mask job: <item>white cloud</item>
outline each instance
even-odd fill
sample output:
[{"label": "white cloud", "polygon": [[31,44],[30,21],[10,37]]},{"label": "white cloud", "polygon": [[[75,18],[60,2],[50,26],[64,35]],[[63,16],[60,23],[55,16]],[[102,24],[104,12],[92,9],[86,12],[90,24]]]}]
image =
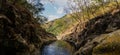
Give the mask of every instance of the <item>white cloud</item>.
[{"label": "white cloud", "polygon": [[68,0],[63,0],[65,1],[59,0],[41,0],[41,1],[43,4],[52,3],[55,5],[60,6],[65,6],[66,5]]},{"label": "white cloud", "polygon": [[64,1],[60,0],[52,0],[59,6],[65,6],[66,5],[68,0],[62,0]]},{"label": "white cloud", "polygon": [[49,3],[51,1],[49,0],[41,0],[41,3],[44,4],[44,5]]},{"label": "white cloud", "polygon": [[59,14],[63,14],[64,12],[64,8],[63,7],[59,7],[57,10],[58,15]]},{"label": "white cloud", "polygon": [[57,14],[61,14],[65,12],[64,11],[65,7],[69,7],[67,5],[68,0],[63,0],[65,1],[59,0],[41,0],[41,3],[44,4],[49,4],[50,6],[50,3],[57,12]]},{"label": "white cloud", "polygon": [[58,16],[53,15],[49,15],[48,17],[48,21],[49,21],[59,18]]}]

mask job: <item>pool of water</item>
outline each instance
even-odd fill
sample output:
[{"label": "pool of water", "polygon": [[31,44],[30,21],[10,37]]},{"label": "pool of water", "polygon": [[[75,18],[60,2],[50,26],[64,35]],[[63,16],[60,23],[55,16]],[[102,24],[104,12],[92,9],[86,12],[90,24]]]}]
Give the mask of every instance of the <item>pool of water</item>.
[{"label": "pool of water", "polygon": [[42,51],[42,55],[72,55],[73,51],[72,45],[71,47],[67,42],[63,41],[57,41],[55,42],[54,42],[48,45],[44,46],[43,50]]}]

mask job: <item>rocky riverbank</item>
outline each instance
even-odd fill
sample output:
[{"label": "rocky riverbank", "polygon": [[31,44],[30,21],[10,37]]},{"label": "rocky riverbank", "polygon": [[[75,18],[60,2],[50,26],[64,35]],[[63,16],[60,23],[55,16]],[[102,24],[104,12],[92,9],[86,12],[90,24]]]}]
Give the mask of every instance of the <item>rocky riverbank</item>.
[{"label": "rocky riverbank", "polygon": [[[76,53],[73,55],[119,55],[120,53],[118,52],[120,52],[118,48],[120,48],[119,44],[120,44],[119,40],[120,32],[119,34],[120,24],[119,26],[120,22],[120,9],[118,9],[120,8],[116,9],[110,12],[108,12],[103,15],[98,16],[94,18],[93,18],[87,22],[86,21],[85,27],[82,31],[78,32],[79,31],[75,32],[74,30],[74,32],[70,34],[65,36],[63,39],[64,40],[70,43],[72,44],[70,45],[74,45],[76,49]],[[76,26],[79,28],[80,25]]]}]

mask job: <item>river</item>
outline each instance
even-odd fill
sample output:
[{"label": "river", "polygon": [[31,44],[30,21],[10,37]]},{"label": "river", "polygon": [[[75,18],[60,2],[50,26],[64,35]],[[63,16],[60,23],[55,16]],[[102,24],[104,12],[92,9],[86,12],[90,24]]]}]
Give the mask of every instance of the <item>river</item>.
[{"label": "river", "polygon": [[42,51],[42,55],[72,55],[73,51],[73,47],[68,43],[64,41],[57,41],[50,44],[45,46],[44,47]]}]

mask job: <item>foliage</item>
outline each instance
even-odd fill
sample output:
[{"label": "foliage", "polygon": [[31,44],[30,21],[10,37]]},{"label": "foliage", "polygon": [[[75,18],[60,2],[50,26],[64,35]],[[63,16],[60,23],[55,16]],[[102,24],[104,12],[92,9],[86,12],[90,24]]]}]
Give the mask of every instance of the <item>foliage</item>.
[{"label": "foliage", "polygon": [[69,15],[65,15],[65,16],[59,19],[57,19],[55,20],[42,25],[44,29],[45,28],[48,32],[55,34],[55,35],[62,34],[60,33],[67,31],[65,30],[69,29],[75,24],[76,20],[75,21],[72,17],[71,19],[70,13]]},{"label": "foliage", "polygon": [[[81,25],[84,25],[83,21],[84,22],[86,22],[93,18],[98,17],[96,16],[105,15],[103,14],[108,13],[116,9],[117,8],[116,5],[117,5],[116,2],[111,2],[109,3],[104,4],[104,6],[98,5],[92,5],[84,9],[82,9],[84,10],[80,12],[76,12],[71,14],[66,15],[63,17],[59,19],[57,19],[53,21],[47,23],[43,25],[43,29],[44,27],[47,31],[56,35],[64,34],[65,31],[70,30],[73,26],[74,28],[77,23],[81,24],[80,23],[82,24],[80,25],[81,27],[80,26],[81,29],[85,27]],[[103,9],[104,7],[104,11]]]},{"label": "foliage", "polygon": [[[45,30],[41,28],[39,22],[36,22],[35,18],[33,16],[30,11],[23,6],[21,5],[23,4],[17,4],[19,3],[15,4],[11,3],[12,1],[7,2],[9,1],[5,2],[6,3],[2,4],[0,11],[0,41],[1,39],[0,44],[0,53],[3,55],[10,55],[8,54],[15,55],[35,55],[36,53],[36,51],[38,51],[43,45],[45,43],[48,41],[52,41],[56,39],[55,36],[50,33],[46,32]],[[39,55],[41,51],[40,51],[38,52],[37,53],[37,55]],[[6,0],[2,0],[4,1]]]},{"label": "foliage", "polygon": [[[41,15],[42,11],[44,11],[44,8],[42,3],[40,3],[40,0],[32,0],[34,1],[30,0],[10,0],[8,1],[14,4],[18,4],[22,5],[27,8],[27,9],[33,13],[34,18],[37,18],[35,19],[41,23],[45,23],[43,22],[47,21],[47,18]],[[33,2],[30,2],[31,1]]]}]

